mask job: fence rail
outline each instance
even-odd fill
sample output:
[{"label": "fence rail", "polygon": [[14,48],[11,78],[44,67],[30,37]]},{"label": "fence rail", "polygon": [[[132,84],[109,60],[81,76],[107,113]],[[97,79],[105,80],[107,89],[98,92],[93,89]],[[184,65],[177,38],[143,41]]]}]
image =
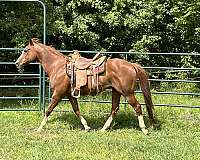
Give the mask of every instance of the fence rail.
[{"label": "fence rail", "polygon": [[[0,83],[0,90],[8,88],[15,89],[20,88],[25,89],[30,89],[35,88],[40,90],[41,91],[38,91],[38,96],[9,96],[11,97],[6,96],[2,96],[1,95],[0,100],[15,100],[13,99],[20,100],[37,100],[41,101],[41,99],[45,97],[46,102],[50,99],[50,93],[45,93],[47,94],[43,95],[45,92],[41,90],[48,90],[48,85],[47,83],[45,88],[45,86],[43,86],[42,80],[43,76],[41,72],[41,69],[39,69],[39,73],[4,73],[0,72],[0,79],[4,79],[4,80],[12,78],[13,76],[18,77],[18,78],[23,80],[24,78],[37,79],[39,84],[35,85],[35,84],[30,85],[24,84],[26,85],[16,85],[18,84],[10,85],[1,85]],[[179,72],[192,71],[200,71],[200,68],[189,68],[157,66],[145,66],[143,67],[145,70],[149,70],[150,73],[156,70],[157,71],[164,73],[167,71],[175,71]],[[196,79],[167,79],[151,78],[149,79],[150,83],[155,83],[153,82],[160,83],[164,82],[169,83],[190,83],[199,84],[200,80]],[[189,96],[200,96],[200,93],[184,91],[178,91],[180,92],[172,91],[156,91],[152,90],[152,94],[159,95],[168,95]],[[200,104],[196,105],[177,104],[173,102],[171,104],[157,103],[153,105],[157,106],[174,107],[195,108],[200,108]],[[165,56],[166,55],[187,56],[199,56],[200,54],[188,53],[141,53],[139,54],[150,55],[161,55]],[[102,54],[120,54],[124,55],[125,58],[127,58],[127,55],[133,54],[138,54],[140,53],[124,52],[102,52]],[[80,100],[80,102],[85,102],[106,103],[111,103],[111,101],[105,100]],[[16,51],[20,51],[24,49],[22,48],[0,48],[0,52],[3,50]],[[12,109],[9,108],[7,109],[0,108],[1,111],[4,110],[10,111],[23,110],[23,108],[19,109],[14,108]],[[86,54],[84,53],[90,54],[94,54],[98,52],[94,51],[80,51],[81,54]],[[25,108],[24,111],[30,110],[37,111],[42,110],[41,103],[40,101],[40,106],[38,109],[34,109],[30,108],[29,109]],[[0,62],[0,65],[14,65],[14,62]],[[65,54],[69,53],[73,53],[73,51],[61,50],[59,51]],[[137,90],[135,94],[141,94],[141,90]],[[31,63],[31,65],[36,65],[40,66],[39,63]],[[124,101],[120,104],[128,104],[126,103],[128,102]],[[62,100],[67,101],[67,98]],[[47,78],[44,79],[47,81]],[[141,104],[144,105],[144,103]]]},{"label": "fence rail", "polygon": [[[41,93],[42,88],[41,77],[41,70],[42,69],[38,69],[39,73],[18,73],[16,68],[16,71],[13,70],[9,73],[3,70],[5,68],[2,66],[7,66],[8,68],[16,63],[12,62],[0,62],[1,67],[0,70],[0,80],[4,83],[0,83],[0,111],[40,111],[42,107],[41,105],[38,105],[38,107],[33,109],[31,106],[28,108],[23,108],[23,105],[19,108],[14,107],[10,107],[10,102],[12,99],[12,103],[16,103],[16,105],[20,105],[19,102],[21,101],[32,100],[39,101],[41,104],[42,97]],[[27,84],[23,81],[28,79],[29,81],[34,79],[37,83],[38,84]],[[13,52],[14,51],[19,51],[19,49],[13,48],[14,49],[9,48],[8,50]],[[32,95],[32,89],[33,89],[37,90],[34,92],[38,92],[37,95]],[[31,63],[31,65],[36,65],[40,68],[39,63]],[[5,51],[5,48],[0,48],[0,53],[1,55],[1,51]],[[11,83],[13,84],[8,84],[8,82],[14,80],[12,81],[17,81],[17,83],[13,82]],[[26,93],[23,92],[27,92],[30,96],[26,96]],[[8,108],[7,106],[5,102],[5,101],[8,102]],[[19,82],[24,83],[26,84],[18,84]],[[18,92],[19,88],[21,90],[19,94]],[[8,92],[10,93],[12,94],[8,95]],[[20,95],[23,93],[25,95]]]}]

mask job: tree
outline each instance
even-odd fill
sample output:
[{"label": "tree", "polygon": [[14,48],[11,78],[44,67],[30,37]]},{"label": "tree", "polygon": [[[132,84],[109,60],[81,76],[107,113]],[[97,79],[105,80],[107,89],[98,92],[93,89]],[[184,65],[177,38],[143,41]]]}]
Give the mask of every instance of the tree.
[{"label": "tree", "polygon": [[37,37],[41,38],[43,34],[42,33],[42,29],[43,25],[42,18],[43,20],[42,14],[43,14],[41,5],[38,3],[34,2],[0,2],[1,3],[0,16],[0,32],[1,30],[0,39],[1,39],[0,44],[1,47],[23,47],[25,42],[32,37]]},{"label": "tree", "polygon": [[[60,49],[96,50],[115,51],[127,51],[131,50],[135,51],[160,52],[199,52],[200,34],[199,14],[200,4],[198,1],[168,0],[142,0],[138,1],[126,0],[66,0],[44,0],[47,7],[48,21],[48,29],[47,38],[48,44],[51,44]],[[1,35],[0,46],[3,47],[12,46],[22,47],[27,40],[33,37],[37,37],[42,39],[43,12],[40,3],[30,2],[1,2],[1,18],[0,25]]]}]

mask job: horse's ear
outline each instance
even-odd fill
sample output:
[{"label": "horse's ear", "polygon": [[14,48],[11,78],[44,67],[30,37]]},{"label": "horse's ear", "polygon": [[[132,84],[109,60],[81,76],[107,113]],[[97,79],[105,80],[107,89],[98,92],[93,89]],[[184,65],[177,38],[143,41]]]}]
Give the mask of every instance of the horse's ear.
[{"label": "horse's ear", "polygon": [[29,45],[34,46],[34,43],[32,39],[29,40]]}]

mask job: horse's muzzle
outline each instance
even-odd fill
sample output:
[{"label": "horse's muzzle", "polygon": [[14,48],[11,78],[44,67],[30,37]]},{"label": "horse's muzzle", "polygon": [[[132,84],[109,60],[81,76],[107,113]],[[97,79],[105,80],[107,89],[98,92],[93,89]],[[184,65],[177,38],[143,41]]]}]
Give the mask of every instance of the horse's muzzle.
[{"label": "horse's muzzle", "polygon": [[19,62],[17,61],[16,60],[15,64],[18,69],[22,68],[21,67]]},{"label": "horse's muzzle", "polygon": [[15,64],[18,69],[19,66],[19,62],[16,61]]},{"label": "horse's muzzle", "polygon": [[20,64],[19,60],[18,62],[17,60],[15,63],[16,66],[19,70],[23,68],[24,65]]}]

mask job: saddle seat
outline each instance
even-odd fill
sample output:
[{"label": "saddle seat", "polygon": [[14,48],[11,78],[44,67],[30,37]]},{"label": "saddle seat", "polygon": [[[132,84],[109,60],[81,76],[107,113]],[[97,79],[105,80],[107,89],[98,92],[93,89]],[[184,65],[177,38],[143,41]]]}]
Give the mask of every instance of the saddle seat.
[{"label": "saddle seat", "polygon": [[82,57],[77,58],[77,60],[75,62],[75,67],[78,69],[82,69],[80,70],[84,69],[87,69],[91,67],[97,67],[101,65],[106,59],[106,56],[101,56],[100,53],[98,53],[93,57],[95,58],[89,59]]}]

